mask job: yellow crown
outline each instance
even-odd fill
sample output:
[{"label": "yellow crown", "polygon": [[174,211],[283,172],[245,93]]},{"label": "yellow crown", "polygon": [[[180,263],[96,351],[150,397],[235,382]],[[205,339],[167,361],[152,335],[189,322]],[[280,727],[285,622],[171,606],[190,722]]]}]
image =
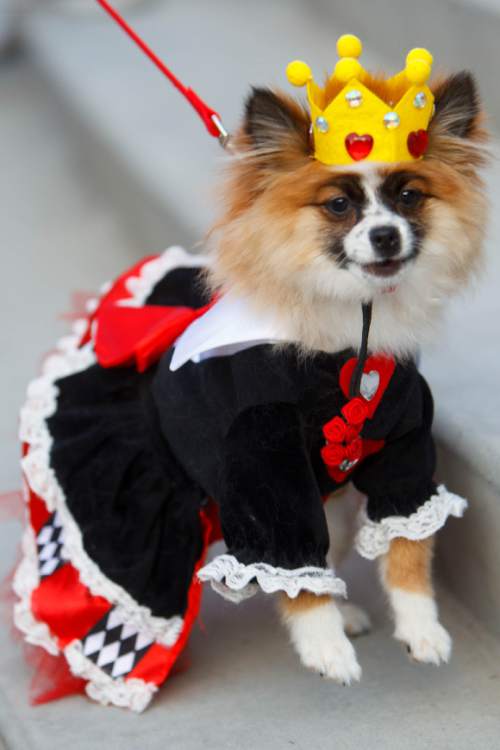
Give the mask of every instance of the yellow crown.
[{"label": "yellow crown", "polygon": [[431,72],[433,57],[428,51],[420,48],[414,49],[407,56],[405,69],[383,83],[384,101],[369,88],[377,88],[379,80],[366,72],[359,61],[362,50],[361,41],[353,34],[339,37],[337,44],[338,61],[331,77],[323,89],[314,82],[310,67],[302,61],[291,62],[287,68],[287,79],[295,86],[306,86],[310,106],[316,159],[327,165],[343,165],[362,160],[381,162],[413,161],[422,157],[427,147],[427,128],[433,113],[434,98],[427,84]]}]

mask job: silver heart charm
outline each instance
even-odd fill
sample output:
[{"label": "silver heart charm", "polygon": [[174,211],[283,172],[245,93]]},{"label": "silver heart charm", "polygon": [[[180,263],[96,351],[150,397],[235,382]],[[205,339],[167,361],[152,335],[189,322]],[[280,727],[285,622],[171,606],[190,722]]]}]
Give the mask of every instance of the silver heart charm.
[{"label": "silver heart charm", "polygon": [[380,376],[379,371],[373,370],[367,373],[363,373],[361,380],[360,387],[360,392],[363,398],[368,401],[372,400],[376,393],[378,389],[380,382]]}]

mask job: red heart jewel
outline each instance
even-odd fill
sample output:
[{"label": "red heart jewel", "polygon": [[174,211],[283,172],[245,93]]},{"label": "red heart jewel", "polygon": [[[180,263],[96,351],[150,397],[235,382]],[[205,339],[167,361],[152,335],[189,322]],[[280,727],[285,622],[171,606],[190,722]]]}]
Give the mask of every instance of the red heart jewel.
[{"label": "red heart jewel", "polygon": [[364,159],[369,155],[373,147],[373,137],[369,134],[359,135],[356,133],[351,133],[345,137],[345,146],[350,156],[356,161]]},{"label": "red heart jewel", "polygon": [[410,132],[408,136],[407,143],[408,150],[414,158],[419,158],[426,152],[428,145],[428,132],[423,129],[416,131]]}]

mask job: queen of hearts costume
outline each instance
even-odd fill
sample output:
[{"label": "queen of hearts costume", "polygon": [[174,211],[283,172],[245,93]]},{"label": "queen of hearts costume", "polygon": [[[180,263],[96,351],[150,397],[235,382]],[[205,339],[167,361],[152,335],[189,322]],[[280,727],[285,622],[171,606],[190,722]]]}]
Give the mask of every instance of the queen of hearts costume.
[{"label": "queen of hearts costume", "polygon": [[[431,433],[433,406],[430,392],[414,361],[348,350],[331,353],[318,351],[304,357],[271,317],[256,314],[249,302],[230,293],[210,300],[201,279],[206,260],[172,246],[164,254],[141,261],[104,290],[87,320],[79,321],[46,362],[41,376],[30,384],[20,420],[29,522],[23,538],[23,558],[15,577],[15,621],[30,642],[65,657],[71,671],[85,680],[87,693],[96,700],[142,711],[165,679],[185,645],[199,609],[203,582],[209,582],[219,594],[237,602],[260,591],[344,595],[346,586],[326,562],[329,541],[322,500],[349,481],[367,496],[365,515],[355,543],[360,554],[371,559],[387,551],[391,538],[422,539],[435,533],[450,515],[461,516],[467,502],[434,483],[435,451]],[[288,73],[294,84],[309,83],[318,158],[328,163],[362,159],[346,137],[345,152],[337,154],[338,143],[321,141],[328,129],[329,108],[318,110],[318,99],[306,65],[296,63]],[[347,107],[371,93],[363,88],[352,39],[336,76],[345,78]],[[422,82],[422,65],[413,65],[412,98],[418,127],[432,96]],[[393,142],[374,142],[386,161],[401,159],[401,136]],[[207,547],[222,537],[227,551],[206,563]],[[409,137],[404,139],[406,160],[414,158]]]}]

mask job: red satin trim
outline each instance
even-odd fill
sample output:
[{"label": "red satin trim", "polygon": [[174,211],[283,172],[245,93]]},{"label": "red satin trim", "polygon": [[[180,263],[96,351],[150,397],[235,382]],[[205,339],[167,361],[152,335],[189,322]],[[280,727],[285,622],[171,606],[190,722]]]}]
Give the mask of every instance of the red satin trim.
[{"label": "red satin trim", "polygon": [[30,521],[35,534],[36,536],[41,528],[48,520],[51,514],[48,511],[44,502],[30,489],[29,494],[29,509]]},{"label": "red satin trim", "polygon": [[100,365],[104,367],[124,366],[134,364],[139,372],[143,372],[163,354],[194,320],[206,312],[210,305],[196,309],[185,307],[150,306],[130,307],[115,305],[102,305],[97,314],[97,328],[94,338],[94,346],[97,359]]},{"label": "red satin trim", "polygon": [[92,595],[87,587],[80,582],[78,571],[68,562],[49,576],[41,580],[39,586],[32,592],[32,611],[36,619],[46,623],[53,635],[57,638],[59,646],[63,648],[75,639],[82,639],[88,632],[106,613],[111,607],[110,603],[103,597]]}]

